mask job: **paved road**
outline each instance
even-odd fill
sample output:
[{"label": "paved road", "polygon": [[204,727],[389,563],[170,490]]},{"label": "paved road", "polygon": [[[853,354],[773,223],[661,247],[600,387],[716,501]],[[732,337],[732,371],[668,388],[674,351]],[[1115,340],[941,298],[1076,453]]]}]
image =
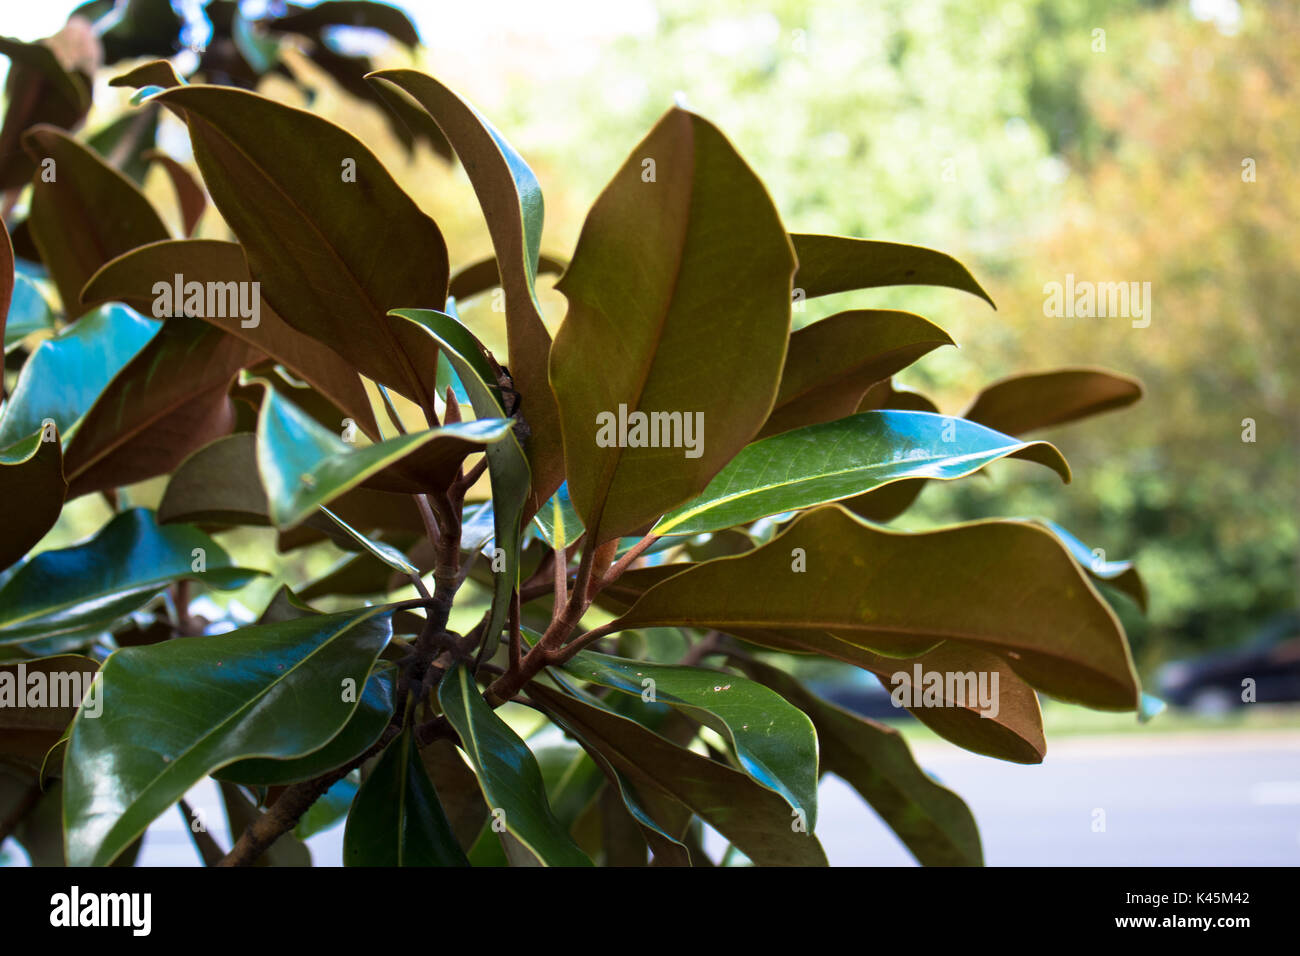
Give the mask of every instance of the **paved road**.
[{"label": "paved road", "polygon": [[[1022,766],[974,756],[942,742],[922,743],[914,749],[920,764],[967,800],[979,824],[989,865],[1300,865],[1300,732],[1290,731],[1194,735],[1174,734],[1057,739],[1040,767]],[[910,855],[848,786],[829,777],[822,787],[819,832],[832,865],[913,865]],[[142,865],[195,865],[197,860],[178,812],[173,809],[150,830],[140,861]],[[205,784],[190,793],[191,804],[204,809],[220,842],[229,845],[215,785]],[[316,865],[338,865],[341,857],[341,826],[310,840]],[[1094,810],[1105,811],[1105,832],[1093,832]]]},{"label": "paved road", "polygon": [[[1193,735],[1173,734],[1057,739],[1041,766],[1023,766],[981,758],[942,743],[927,743],[914,748],[920,764],[966,800],[979,823],[987,865],[1080,866],[1300,865],[1300,732]],[[832,865],[913,865],[910,855],[847,785],[833,779],[822,785],[819,831]],[[1094,810],[1104,810],[1105,832],[1093,832]]]}]

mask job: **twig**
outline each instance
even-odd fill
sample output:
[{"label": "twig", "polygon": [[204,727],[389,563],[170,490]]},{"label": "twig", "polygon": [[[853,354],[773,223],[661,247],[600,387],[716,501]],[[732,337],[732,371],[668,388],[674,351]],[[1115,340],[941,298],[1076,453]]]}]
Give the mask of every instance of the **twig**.
[{"label": "twig", "polygon": [[252,863],[277,839],[295,826],[298,820],[328,789],[354,769],[381,751],[401,732],[402,722],[396,719],[385,730],[378,741],[361,755],[342,767],[314,779],[289,786],[264,814],[247,827],[234,846],[216,865],[220,867],[246,866]]},{"label": "twig", "polygon": [[678,662],[678,666],[693,666],[698,664],[708,655],[723,651],[723,634],[716,630],[710,630],[706,635],[689,648]]},{"label": "twig", "polygon": [[623,556],[613,563],[597,582],[592,593],[594,594],[609,583],[621,576],[644,552],[658,540],[660,536],[647,534],[627,551]]},{"label": "twig", "polygon": [[553,588],[554,598],[551,621],[552,626],[556,623],[562,613],[567,600],[567,557],[564,547],[553,547],[552,552],[553,576]]},{"label": "twig", "polygon": [[516,590],[512,595],[509,610],[509,630],[510,634],[509,655],[509,664],[511,669],[518,669],[521,663],[521,650],[522,640],[520,622],[520,603],[518,593]]},{"label": "twig", "polygon": [[219,865],[223,857],[223,853],[216,841],[207,830],[205,825],[185,799],[180,799],[179,807],[187,822],[191,838],[205,865],[209,867]]},{"label": "twig", "polygon": [[469,471],[455,481],[449,490],[453,496],[462,495],[468,491],[481,477],[487,468],[487,458],[485,454]]}]

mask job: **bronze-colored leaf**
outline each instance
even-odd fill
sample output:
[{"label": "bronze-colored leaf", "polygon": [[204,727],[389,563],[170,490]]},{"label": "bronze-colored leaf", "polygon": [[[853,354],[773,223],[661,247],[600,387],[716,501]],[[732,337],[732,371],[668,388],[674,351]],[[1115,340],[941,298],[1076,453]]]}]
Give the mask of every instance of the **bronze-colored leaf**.
[{"label": "bronze-colored leaf", "polygon": [[[191,84],[160,92],[150,98],[185,113],[197,162],[211,198],[244,247],[252,278],[261,282],[263,296],[285,323],[331,347],[367,376],[406,395],[431,414],[435,406],[436,344],[416,355],[400,347],[387,312],[395,307],[444,307],[448,278],[446,247],[437,225],[402,191],[375,155],[350,133],[320,117],[241,89]],[[412,254],[419,257],[420,268],[410,268]]]},{"label": "bronze-colored leaf", "polygon": [[683,626],[714,628],[745,636],[766,630],[803,633],[808,643],[842,642],[874,652],[899,656],[923,654],[946,640],[997,654],[1032,685],[1056,697],[1101,709],[1135,710],[1140,692],[1127,642],[1119,622],[1057,539],[1049,531],[1026,523],[986,521],[921,533],[891,532],[862,523],[840,507],[830,506],[806,512],[769,543],[741,556],[703,563],[650,589],[618,622],[622,627]]},{"label": "bronze-colored leaf", "polygon": [[36,178],[29,221],[33,239],[56,286],[68,318],[77,318],[90,309],[81,302],[80,291],[93,274],[108,261],[141,245],[169,238],[167,229],[137,185],[93,152],[52,126],[40,126],[28,131],[23,138],[24,146],[36,162],[52,161]]},{"label": "bronze-colored leaf", "polygon": [[[716,473],[760,431],[775,398],[788,337],[794,253],[766,189],[717,128],[696,114],[673,108],[634,150],[598,199],[587,217],[572,262],[556,287],[569,299],[569,309],[551,352],[551,380],[560,405],[571,500],[595,544],[624,535],[702,491]],[[659,415],[657,430],[667,429],[677,415],[676,437],[640,443],[623,424],[628,414]],[[686,425],[708,431],[688,437]]]}]

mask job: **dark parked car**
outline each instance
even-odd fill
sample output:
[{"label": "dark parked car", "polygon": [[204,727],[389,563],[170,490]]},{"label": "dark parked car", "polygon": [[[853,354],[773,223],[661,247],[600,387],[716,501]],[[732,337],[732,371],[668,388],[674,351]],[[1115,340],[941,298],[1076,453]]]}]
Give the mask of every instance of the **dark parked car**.
[{"label": "dark parked car", "polygon": [[1261,703],[1300,702],[1300,613],[1289,612],[1273,619],[1241,647],[1208,653],[1196,658],[1168,663],[1156,674],[1161,696],[1171,704],[1205,714],[1222,714],[1242,705],[1246,679],[1254,680],[1254,701]]},{"label": "dark parked car", "polygon": [[911,714],[906,709],[894,706],[890,693],[873,674],[855,669],[846,668],[842,679],[833,681],[809,681],[809,688],[825,699],[859,715],[878,720],[888,719],[903,720],[911,719]]}]

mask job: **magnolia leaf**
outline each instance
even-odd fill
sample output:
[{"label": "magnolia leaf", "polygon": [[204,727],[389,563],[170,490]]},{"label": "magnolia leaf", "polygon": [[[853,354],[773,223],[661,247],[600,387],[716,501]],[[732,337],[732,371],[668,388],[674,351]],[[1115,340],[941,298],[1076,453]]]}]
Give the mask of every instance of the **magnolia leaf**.
[{"label": "magnolia leaf", "polygon": [[678,708],[717,728],[730,739],[742,768],[759,784],[780,794],[795,809],[802,809],[811,830],[815,825],[817,811],[818,739],[809,717],[767,687],[736,675],[695,667],[673,666],[609,656],[590,651],[580,651],[565,664],[563,670],[576,678]]},{"label": "magnolia leaf", "polygon": [[485,702],[465,667],[456,664],[443,678],[438,689],[438,699],[444,714],[460,736],[462,744],[474,767],[487,805],[500,813],[496,816],[505,827],[538,861],[547,866],[587,866],[592,864],[556,818],[549,805],[540,769],[534,756],[514,732]]},{"label": "magnolia leaf", "polygon": [[345,866],[468,866],[469,862],[454,833],[415,745],[413,729],[408,729],[389,745],[362,784],[349,813],[343,848],[343,858]]},{"label": "magnolia leaf", "polygon": [[141,156],[145,161],[160,163],[166,172],[176,193],[181,212],[183,229],[186,236],[192,236],[207,206],[207,198],[203,188],[187,168],[170,156],[156,149],[147,151]]},{"label": "magnolia leaf", "polygon": [[861,522],[834,505],[804,514],[770,542],[743,555],[699,564],[652,587],[616,622],[620,627],[687,626],[718,629],[761,642],[763,630],[823,636],[872,651],[902,656],[924,653],[945,640],[998,654],[1032,685],[1058,698],[1100,709],[1128,710],[1137,708],[1139,688],[1122,626],[1051,532],[1022,522],[985,521],[922,533],[891,532]]},{"label": "magnolia leaf", "polygon": [[922,865],[981,865],[983,857],[978,829],[970,810],[958,795],[937,783],[917,765],[902,735],[894,728],[853,714],[815,696],[787,673],[752,658],[732,660],[736,666],[775,691],[808,716],[816,728],[824,770],[845,780],[868,802]]},{"label": "magnolia leaf", "polygon": [[656,794],[660,798],[685,805],[759,865],[796,866],[826,866],[825,854],[811,830],[778,794],[754,782],[749,776],[682,748],[594,700],[588,702],[534,683],[528,691],[550,716],[594,749],[639,792]]},{"label": "magnolia leaf", "polygon": [[[531,435],[526,447],[533,485],[532,512],[563,482],[565,473],[557,411],[545,359],[551,347],[550,336],[543,322],[535,291],[543,220],[543,202],[540,186],[531,169],[498,131],[463,99],[432,77],[410,70],[389,70],[371,74],[368,78],[386,99],[391,93],[388,83],[410,95],[431,116],[459,156],[481,205],[496,255],[505,301],[509,367],[528,419]],[[412,301],[399,305],[422,305]]]},{"label": "magnolia leaf", "polygon": [[[762,427],[777,391],[790,322],[790,280],[796,264],[789,241],[766,189],[715,126],[693,113],[673,108],[630,155],[588,214],[571,265],[555,287],[569,299],[569,309],[551,350],[551,382],[559,403],[570,494],[594,545],[626,535],[703,490],[710,480]],[[638,438],[623,427],[629,413],[647,417],[658,434]]]},{"label": "magnolia leaf", "polygon": [[1143,395],[1142,386],[1137,380],[1100,369],[1073,368],[1008,378],[982,389],[962,417],[1014,435],[1069,422],[1132,404]]},{"label": "magnolia leaf", "polygon": [[292,8],[292,12],[265,22],[267,29],[318,36],[326,28],[337,26],[380,30],[409,48],[419,44],[419,36],[410,18],[398,8],[382,3],[347,0],[326,0],[313,6]]},{"label": "magnolia leaf", "polygon": [[569,496],[567,481],[559,487],[554,495],[534,515],[533,522],[547,544],[556,549],[562,550],[575,541],[585,532]]},{"label": "magnolia leaf", "polygon": [[170,472],[194,450],[230,432],[236,418],[227,391],[237,372],[263,359],[262,354],[241,340],[194,318],[170,319],[152,340],[121,369],[90,408],[64,458],[70,496],[130,484]]},{"label": "magnolia leaf", "polygon": [[55,338],[42,342],[28,358],[0,418],[0,448],[7,447],[44,427],[47,420],[53,422],[66,442],[73,436],[80,421],[117,372],[142,350],[159,329],[161,324],[145,319],[125,306],[115,304],[102,307],[84,318]]},{"label": "magnolia leaf", "polygon": [[862,310],[838,313],[792,333],[775,406],[760,434],[760,438],[799,427],[843,418],[856,412],[867,390],[937,347],[955,344],[946,332],[921,317],[906,312]]},{"label": "magnolia leaf", "polygon": [[[204,291],[203,320],[239,338],[288,368],[292,373],[307,382],[354,421],[363,433],[377,439],[379,432],[361,381],[352,365],[332,349],[290,325],[274,312],[259,291],[253,288],[245,300],[237,292],[250,286],[251,279],[242,249],[237,243],[188,239],[151,243],[110,261],[90,279],[82,293],[85,302],[122,301],[141,311],[152,315],[160,294],[155,287],[161,276],[170,289],[164,302],[172,305],[160,318],[181,312],[183,303],[177,303],[173,277],[182,276],[182,294],[189,283],[200,283]],[[247,302],[249,315],[243,315],[228,296],[233,287],[240,306]],[[210,297],[215,308],[206,308]]]},{"label": "magnolia leaf", "polygon": [[23,132],[36,124],[50,124],[53,128],[72,129],[79,125],[92,105],[90,76],[65,67],[48,41],[30,43],[9,37],[0,37],[0,54],[10,59],[5,88],[7,106],[0,134],[0,190],[6,191],[23,187],[32,177],[36,165],[19,145]]},{"label": "magnolia leaf", "polygon": [[96,680],[110,705],[103,716],[91,719],[83,709],[74,720],[65,762],[64,811],[70,866],[107,865],[156,818],[204,776],[238,760],[253,757],[292,759],[320,749],[341,731],[359,705],[342,698],[338,690],[349,679],[360,685],[391,636],[390,612],[378,607],[249,627],[213,637],[197,637],[116,651],[104,664]]},{"label": "magnolia leaf", "polygon": [[[386,312],[398,306],[443,305],[448,279],[446,248],[439,229],[398,186],[371,151],[348,132],[322,118],[247,91],[221,86],[185,85],[157,93],[150,99],[180,111],[186,116],[195,157],[212,200],[243,246],[251,274],[274,311],[295,329],[329,345],[368,377],[398,390],[430,413],[435,406],[432,386],[436,369],[436,351],[416,355],[399,345]],[[420,250],[422,269],[408,268],[411,250]]]},{"label": "magnolia leaf", "polygon": [[53,127],[39,126],[24,133],[23,144],[36,163],[50,162],[51,178],[39,175],[35,178],[29,221],[32,237],[53,280],[69,320],[77,318],[89,309],[81,303],[80,293],[87,280],[106,262],[140,245],[169,238],[167,229],[147,199],[134,183],[87,148]]},{"label": "magnolia leaf", "polygon": [[[451,275],[448,297],[457,300],[464,300],[502,286],[499,269],[496,256],[490,256],[462,268]],[[536,274],[561,274],[567,266],[567,263],[554,257],[541,254],[538,259]]]},{"label": "magnolia leaf", "polygon": [[664,516],[652,529],[655,534],[695,534],[747,524],[766,516],[807,508],[857,495],[888,482],[911,477],[954,479],[964,477],[999,459],[1011,457],[1035,461],[1055,470],[1065,482],[1070,480],[1069,466],[1056,448],[1045,442],[1023,442],[973,423],[927,412],[868,411],[835,421],[803,427],[767,438],[746,447],[718,474],[700,496]]},{"label": "magnolia leaf", "polygon": [[120,512],[90,540],[68,548],[42,552],[22,565],[0,588],[0,646],[108,626],[148,602],[175,580],[190,578],[221,589],[241,587],[261,572],[234,566],[223,547],[194,527],[182,525],[157,526],[153,513],[143,508]]},{"label": "magnolia leaf", "polygon": [[56,429],[42,429],[0,452],[0,506],[5,533],[0,540],[0,571],[22,558],[54,526],[61,512],[67,490],[60,440]]},{"label": "magnolia leaf", "polygon": [[56,325],[55,313],[40,284],[30,276],[18,272],[13,278],[13,288],[8,310],[7,320],[4,324],[4,350],[8,352],[19,345],[26,337],[36,332],[54,332]]},{"label": "magnolia leaf", "polygon": [[853,290],[896,285],[924,285],[948,287],[968,292],[994,305],[993,301],[960,262],[944,253],[918,246],[832,235],[792,234],[791,238],[800,266],[793,285],[804,299]]},{"label": "magnolia leaf", "polygon": [[[348,763],[365,752],[380,738],[392,717],[394,709],[395,666],[381,663],[363,684],[348,677],[338,696],[346,703],[356,702],[356,708],[342,729],[326,744],[314,752],[290,759],[254,758],[240,760],[214,773],[219,779],[252,786],[272,786],[285,785],[313,779]],[[274,624],[306,617],[322,617],[315,612],[260,620],[258,624]]]},{"label": "magnolia leaf", "polygon": [[438,442],[445,447],[445,458],[457,461],[506,435],[511,427],[504,419],[483,419],[400,436],[366,447],[353,446],[315,422],[307,414],[283,398],[274,388],[268,388],[264,397],[257,431],[257,462],[262,485],[266,490],[272,524],[280,528],[292,527],[362,481],[426,443]]},{"label": "magnolia leaf", "polygon": [[1062,542],[1081,568],[1096,580],[1103,581],[1128,595],[1144,613],[1147,609],[1147,593],[1145,585],[1132,561],[1107,561],[1103,549],[1092,549],[1063,527],[1048,519],[1029,519],[1050,531]]}]

